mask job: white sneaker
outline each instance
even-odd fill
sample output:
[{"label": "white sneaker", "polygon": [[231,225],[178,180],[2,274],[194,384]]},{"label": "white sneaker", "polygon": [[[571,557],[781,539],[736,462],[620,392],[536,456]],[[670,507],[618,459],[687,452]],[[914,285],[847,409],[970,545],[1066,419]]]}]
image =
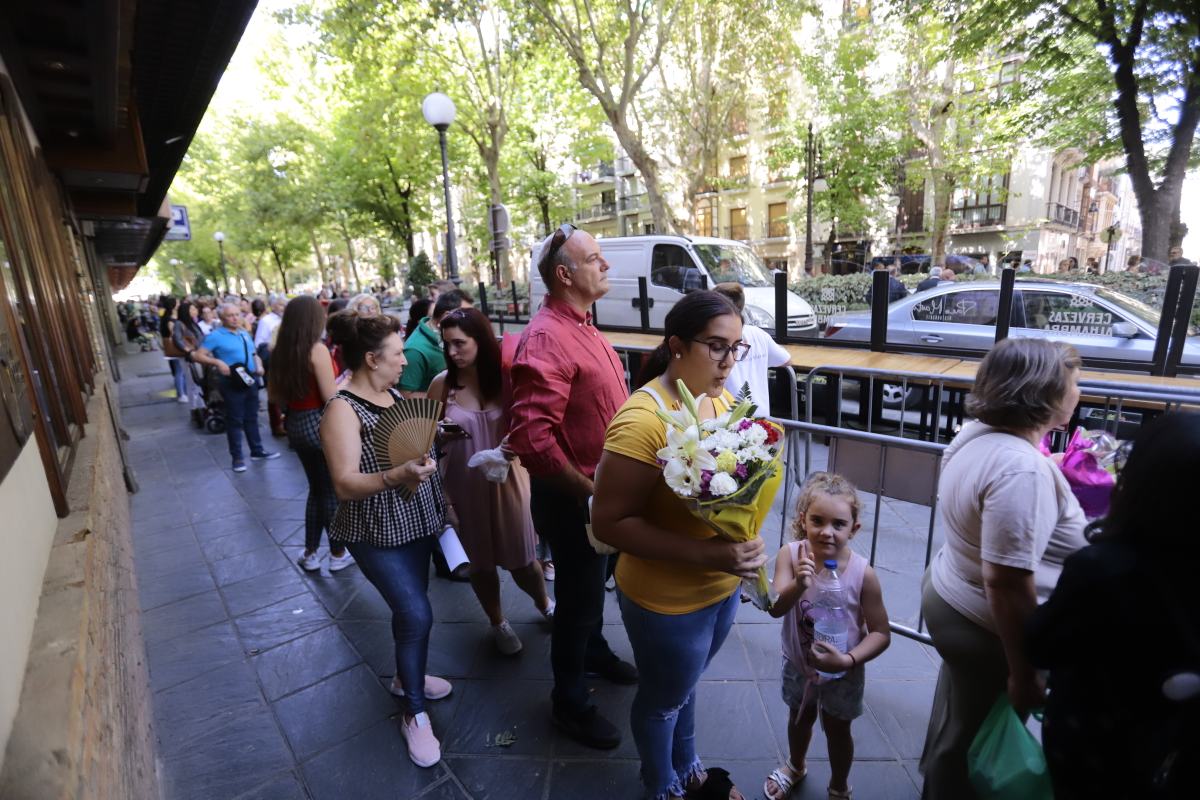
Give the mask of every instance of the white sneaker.
[{"label": "white sneaker", "polygon": [[353,558],[347,549],[342,556],[338,557],[330,553],[329,562],[329,568],[331,572],[337,572],[355,563]]},{"label": "white sneaker", "polygon": [[320,569],[321,560],[317,552],[313,552],[302,556],[298,563],[305,571],[312,572]]},{"label": "white sneaker", "polygon": [[177,403],[185,404],[189,402],[189,398],[188,398],[187,394],[179,394],[177,397]]},{"label": "white sneaker", "polygon": [[556,606],[556,601],[550,598],[548,607],[544,610],[539,609],[539,610],[543,617],[548,622],[553,622]]},{"label": "white sneaker", "polygon": [[430,720],[427,713],[422,712],[415,715],[411,722],[402,720],[401,731],[407,743],[410,758],[417,766],[425,768],[432,767],[440,761],[441,754],[440,743],[433,732]]},{"label": "white sneaker", "polygon": [[553,582],[555,579],[555,569],[554,562],[549,559],[542,562],[544,580],[547,582]]},{"label": "white sneaker", "polygon": [[523,644],[507,620],[505,620],[498,625],[492,626],[491,630],[496,646],[500,653],[507,656],[514,655],[523,649]]}]

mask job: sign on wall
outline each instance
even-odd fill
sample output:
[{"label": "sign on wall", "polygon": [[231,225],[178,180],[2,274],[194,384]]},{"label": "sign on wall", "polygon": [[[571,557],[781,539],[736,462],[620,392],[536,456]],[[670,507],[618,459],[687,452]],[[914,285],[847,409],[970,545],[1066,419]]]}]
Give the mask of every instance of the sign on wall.
[{"label": "sign on wall", "polygon": [[186,206],[176,205],[170,205],[171,216],[170,223],[164,239],[168,241],[191,241],[190,223]]}]

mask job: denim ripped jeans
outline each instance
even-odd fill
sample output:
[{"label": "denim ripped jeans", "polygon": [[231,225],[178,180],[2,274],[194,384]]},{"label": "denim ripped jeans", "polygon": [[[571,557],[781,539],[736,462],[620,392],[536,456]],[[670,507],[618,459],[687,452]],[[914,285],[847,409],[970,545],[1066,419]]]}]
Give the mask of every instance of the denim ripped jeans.
[{"label": "denim ripped jeans", "polygon": [[666,615],[647,610],[621,593],[619,599],[622,616],[641,678],[631,711],[631,728],[642,763],[641,773],[649,797],[660,800],[684,795],[684,787],[705,770],[695,749],[696,686],[703,672],[723,644],[731,628],[740,600],[740,590],[736,590],[729,598],[688,614]]}]

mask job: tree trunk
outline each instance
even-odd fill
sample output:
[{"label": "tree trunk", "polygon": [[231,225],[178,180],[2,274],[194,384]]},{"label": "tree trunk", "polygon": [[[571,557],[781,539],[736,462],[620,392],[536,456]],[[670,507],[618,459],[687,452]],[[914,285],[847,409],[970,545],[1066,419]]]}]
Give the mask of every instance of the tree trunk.
[{"label": "tree trunk", "polygon": [[385,156],[385,161],[392,179],[393,188],[400,201],[400,217],[398,221],[398,226],[400,235],[405,244],[409,261],[416,256],[411,203],[412,191],[411,185],[402,186],[390,157]]},{"label": "tree trunk", "polygon": [[265,256],[265,251],[260,250],[255,259],[254,266],[255,273],[259,281],[265,288],[268,294],[271,292],[270,285],[265,279],[261,271],[261,265],[262,261]]},{"label": "tree trunk", "polygon": [[278,250],[273,241],[270,245],[270,249],[274,257],[275,262],[280,273],[283,285],[283,290],[286,295],[289,291],[285,268],[280,258]]},{"label": "tree trunk", "polygon": [[933,211],[930,235],[931,266],[943,267],[945,263],[947,236],[950,219],[950,209],[953,192],[953,183],[945,174],[935,175],[933,181]]},{"label": "tree trunk", "polygon": [[348,260],[350,266],[357,292],[361,293],[364,289],[358,273],[356,259],[352,240],[343,223],[342,228],[343,236],[346,244]]},{"label": "tree trunk", "polygon": [[320,248],[318,240],[314,229],[310,229],[309,232],[311,244],[316,257],[320,278],[322,285],[326,284],[326,265],[324,256]]},{"label": "tree trunk", "polygon": [[623,118],[614,114],[608,117],[622,147],[641,175],[644,182],[656,233],[671,233],[678,230],[678,225],[669,207],[663,199],[657,162],[647,152],[640,139],[629,127]]},{"label": "tree trunk", "polygon": [[[501,205],[502,200],[502,188],[500,176],[499,157],[499,148],[493,148],[488,151],[486,160],[491,206]],[[496,271],[497,285],[505,284],[512,281],[512,276],[510,271],[508,253],[507,249],[493,250]],[[489,220],[492,211],[489,207]],[[489,249],[493,248],[490,241]]]},{"label": "tree trunk", "polygon": [[551,230],[550,209],[550,199],[548,195],[537,195],[535,198],[539,208],[543,229],[548,236]]}]

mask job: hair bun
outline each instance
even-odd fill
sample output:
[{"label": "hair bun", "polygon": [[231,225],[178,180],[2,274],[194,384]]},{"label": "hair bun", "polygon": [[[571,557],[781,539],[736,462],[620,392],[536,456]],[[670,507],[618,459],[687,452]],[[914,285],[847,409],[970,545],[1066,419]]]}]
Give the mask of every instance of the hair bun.
[{"label": "hair bun", "polygon": [[333,314],[329,319],[327,325],[330,341],[335,344],[344,347],[356,341],[358,337],[359,314],[352,310],[343,310]]}]

